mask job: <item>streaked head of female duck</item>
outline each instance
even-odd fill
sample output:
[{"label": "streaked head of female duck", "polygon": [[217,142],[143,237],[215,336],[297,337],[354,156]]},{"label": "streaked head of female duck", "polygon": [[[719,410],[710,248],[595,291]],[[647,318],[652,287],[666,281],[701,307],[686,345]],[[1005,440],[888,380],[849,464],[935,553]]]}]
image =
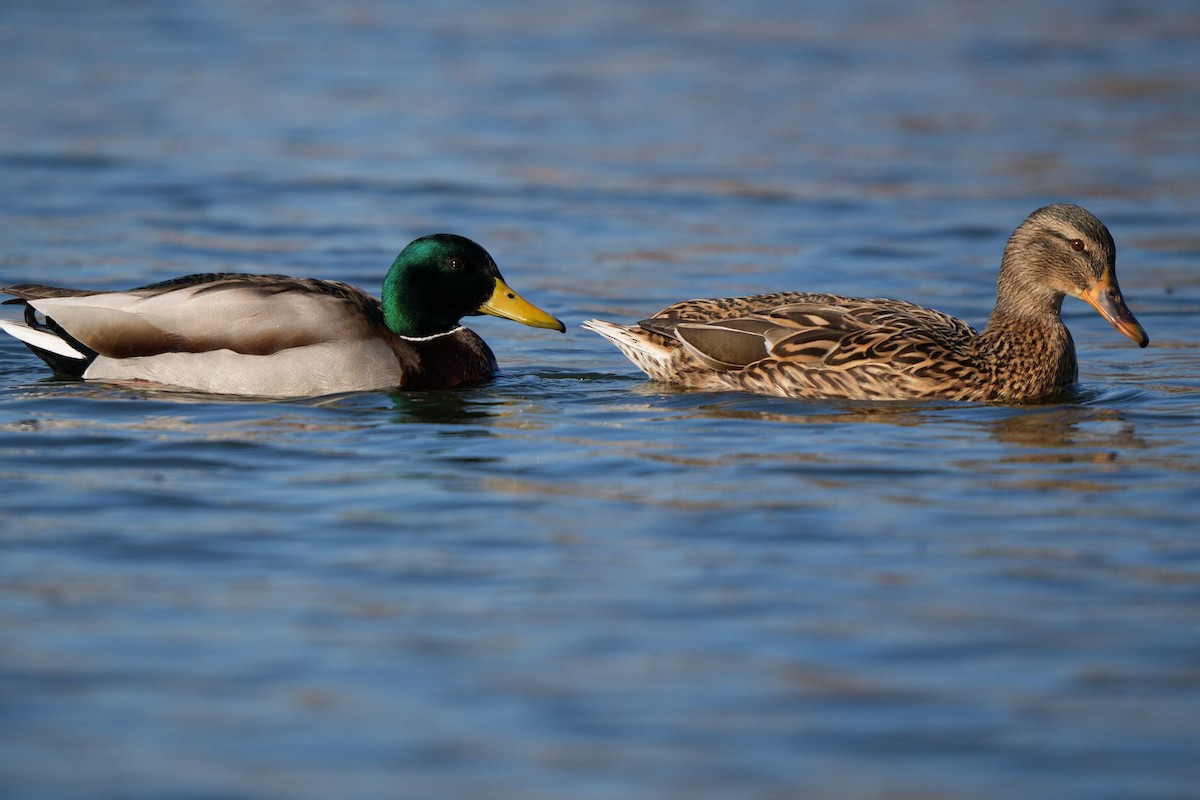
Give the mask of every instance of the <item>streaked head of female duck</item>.
[{"label": "streaked head of female duck", "polygon": [[416,239],[403,249],[393,263],[384,281],[381,297],[385,322],[392,331],[402,336],[413,338],[431,336],[449,331],[458,326],[463,316],[487,314],[516,321],[529,326],[566,331],[563,323],[546,312],[524,300],[505,283],[493,259],[483,247],[464,237],[451,234],[433,234]]},{"label": "streaked head of female duck", "polygon": [[1124,302],[1115,273],[1116,247],[1107,226],[1089,212],[1077,205],[1057,204],[1041,208],[1031,214],[1016,230],[1006,246],[1001,267],[994,320],[1058,317],[1063,296],[1069,295],[1087,302],[1118,331],[1143,348],[1150,343],[1147,334]]}]

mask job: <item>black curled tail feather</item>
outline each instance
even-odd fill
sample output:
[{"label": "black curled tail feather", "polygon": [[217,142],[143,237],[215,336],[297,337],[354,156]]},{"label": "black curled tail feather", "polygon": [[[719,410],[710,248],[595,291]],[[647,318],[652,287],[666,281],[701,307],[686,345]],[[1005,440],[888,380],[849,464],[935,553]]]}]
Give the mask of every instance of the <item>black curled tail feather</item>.
[{"label": "black curled tail feather", "polygon": [[8,300],[5,304],[20,303],[24,305],[24,320],[30,328],[51,334],[63,340],[86,357],[82,358],[74,358],[48,351],[25,342],[27,347],[53,370],[56,374],[74,378],[82,378],[84,373],[98,355],[96,351],[81,342],[70,334],[51,318],[45,317],[39,319],[37,311],[23,299]]}]

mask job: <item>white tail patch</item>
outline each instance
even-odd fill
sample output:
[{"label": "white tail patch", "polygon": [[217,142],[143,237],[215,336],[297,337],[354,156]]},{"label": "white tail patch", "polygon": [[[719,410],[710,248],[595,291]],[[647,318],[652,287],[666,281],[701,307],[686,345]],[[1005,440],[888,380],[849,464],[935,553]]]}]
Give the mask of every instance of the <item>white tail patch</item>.
[{"label": "white tail patch", "polygon": [[637,345],[637,339],[623,326],[597,319],[593,319],[582,322],[581,328],[597,333],[615,343],[623,342],[628,344]]},{"label": "white tail patch", "polygon": [[86,360],[87,356],[74,348],[67,342],[51,332],[34,329],[23,323],[7,320],[0,320],[0,329],[31,346],[69,358]]},{"label": "white tail patch", "polygon": [[622,326],[593,318],[581,324],[582,328],[597,333],[612,342],[625,356],[650,377],[659,380],[671,380],[670,376],[674,368],[674,355],[678,350],[669,349],[649,340],[646,333],[639,328]]}]

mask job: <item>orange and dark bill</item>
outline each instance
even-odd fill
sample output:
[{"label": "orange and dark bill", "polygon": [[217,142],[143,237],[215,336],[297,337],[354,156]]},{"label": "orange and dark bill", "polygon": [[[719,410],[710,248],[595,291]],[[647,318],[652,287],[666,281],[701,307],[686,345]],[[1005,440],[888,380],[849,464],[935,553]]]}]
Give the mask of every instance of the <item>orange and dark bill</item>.
[{"label": "orange and dark bill", "polygon": [[1148,336],[1125,303],[1115,279],[1110,277],[1102,280],[1080,297],[1098,312],[1118,331],[1142,347],[1146,347],[1149,342]]}]

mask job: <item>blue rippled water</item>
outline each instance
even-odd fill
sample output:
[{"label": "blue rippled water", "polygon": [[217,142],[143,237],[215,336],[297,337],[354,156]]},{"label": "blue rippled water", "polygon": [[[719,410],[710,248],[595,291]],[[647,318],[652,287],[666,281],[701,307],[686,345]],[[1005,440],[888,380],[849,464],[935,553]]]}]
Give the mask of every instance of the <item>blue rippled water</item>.
[{"label": "blue rippled water", "polygon": [[[1200,305],[1200,14],[1191,2],[787,2],[552,3],[218,2],[165,4],[61,1],[0,5],[0,279],[114,289],[215,269],[283,273],[347,280],[375,291],[395,252],[416,235],[448,229],[483,242],[518,291],[568,322],[566,337],[487,318],[470,323],[494,346],[504,372],[493,382],[458,392],[347,395],[286,403],[55,381],[17,341],[0,340],[0,795],[24,798],[1150,798],[1194,797],[1200,776],[1200,346],[1195,318]],[[818,402],[683,391],[649,383],[607,343],[577,327],[586,317],[637,320],[678,299],[792,288],[905,298],[985,323],[1004,240],[1033,208],[1060,200],[1088,206],[1114,231],[1122,289],[1152,341],[1139,351],[1080,302],[1063,308],[1080,351],[1080,391],[1062,403],[1024,407]]]}]

